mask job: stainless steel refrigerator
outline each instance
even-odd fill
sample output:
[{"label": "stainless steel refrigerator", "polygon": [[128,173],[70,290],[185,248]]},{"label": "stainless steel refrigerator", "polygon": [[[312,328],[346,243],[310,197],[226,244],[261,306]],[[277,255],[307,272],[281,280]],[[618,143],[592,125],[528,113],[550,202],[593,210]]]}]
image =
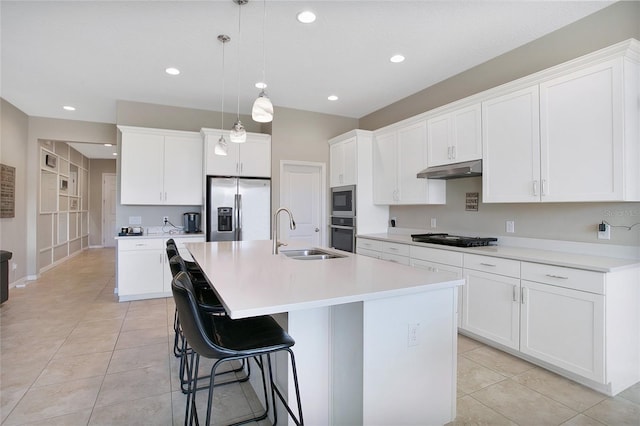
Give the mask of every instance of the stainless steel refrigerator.
[{"label": "stainless steel refrigerator", "polygon": [[270,214],[271,192],[270,179],[256,178],[242,178],[207,176],[207,208],[206,213],[207,241],[270,240]]}]

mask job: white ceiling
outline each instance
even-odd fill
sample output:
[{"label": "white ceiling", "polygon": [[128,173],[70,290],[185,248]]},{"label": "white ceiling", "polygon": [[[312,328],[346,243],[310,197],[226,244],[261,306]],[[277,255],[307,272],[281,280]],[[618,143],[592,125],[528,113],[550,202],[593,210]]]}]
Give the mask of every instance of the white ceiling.
[{"label": "white ceiling", "polygon": [[[218,34],[229,34],[232,40],[225,47],[225,111],[236,111],[238,95],[241,113],[249,115],[253,99],[259,94],[254,84],[262,78],[262,34],[263,0],[251,0],[242,8],[239,79],[238,83],[238,6],[231,0],[193,1],[2,1],[0,5],[1,33],[1,96],[30,116],[35,116],[112,123],[116,123],[116,100],[126,100],[219,111],[221,105],[222,77],[222,45],[217,39]],[[330,1],[285,1],[267,0],[266,5],[266,70],[267,92],[276,106],[358,118],[611,5],[612,1],[425,1]],[[319,16],[315,23],[306,25],[296,22],[295,15],[303,9],[311,9]],[[408,58],[401,64],[390,64],[389,57],[400,52]],[[182,72],[177,78],[169,76],[163,71],[170,66],[178,67]],[[332,94],[339,96],[339,101],[329,102],[326,97]],[[74,105],[77,111],[64,111],[62,105]]]}]

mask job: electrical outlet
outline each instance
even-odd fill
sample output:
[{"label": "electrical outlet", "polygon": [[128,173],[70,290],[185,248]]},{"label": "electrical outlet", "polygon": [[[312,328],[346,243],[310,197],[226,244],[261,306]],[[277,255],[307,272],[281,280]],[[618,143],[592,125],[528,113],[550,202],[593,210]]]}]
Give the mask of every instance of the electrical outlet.
[{"label": "electrical outlet", "polygon": [[509,233],[514,233],[515,231],[515,222],[512,220],[508,220],[510,221],[506,221],[506,232]]},{"label": "electrical outlet", "polygon": [[169,220],[169,217],[167,216],[163,216],[163,224],[167,224]]},{"label": "electrical outlet", "polygon": [[419,330],[420,324],[418,323],[414,323],[412,324],[408,324],[408,334],[407,347],[416,346],[419,344]]},{"label": "electrical outlet", "polygon": [[436,218],[431,218],[430,220],[430,224],[431,228],[436,228],[437,221]]},{"label": "electrical outlet", "polygon": [[598,230],[598,239],[609,240],[610,240],[611,236],[610,234],[611,228],[611,226],[605,223],[601,223],[603,224],[599,224],[599,228],[597,229],[601,229],[602,225],[604,225],[604,230],[602,231]]},{"label": "electrical outlet", "polygon": [[18,265],[16,264],[18,263],[12,263],[12,269],[13,271],[17,270]]}]

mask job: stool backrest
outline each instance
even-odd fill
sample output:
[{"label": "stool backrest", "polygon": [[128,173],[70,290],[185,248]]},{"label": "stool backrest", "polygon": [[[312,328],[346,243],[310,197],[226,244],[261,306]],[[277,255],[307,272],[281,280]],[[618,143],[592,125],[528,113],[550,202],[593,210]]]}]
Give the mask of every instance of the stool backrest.
[{"label": "stool backrest", "polygon": [[184,259],[179,255],[174,255],[174,256],[170,258],[169,264],[172,275],[172,277],[174,277],[180,272],[187,272],[187,268]]},{"label": "stool backrest", "polygon": [[174,245],[167,245],[166,248],[167,255],[169,260],[175,256],[180,254],[179,253],[177,248],[174,243]]},{"label": "stool backrest", "polygon": [[215,332],[214,327],[214,317],[206,314],[202,314],[197,303],[194,289],[189,276],[186,272],[179,272],[174,278],[172,282],[172,290],[181,327],[188,344],[200,355],[210,358],[218,358],[234,356],[237,352],[220,347],[216,344],[212,338]]},{"label": "stool backrest", "polygon": [[176,245],[176,244],[173,238],[171,238],[167,240],[166,245],[167,246],[172,245]]}]

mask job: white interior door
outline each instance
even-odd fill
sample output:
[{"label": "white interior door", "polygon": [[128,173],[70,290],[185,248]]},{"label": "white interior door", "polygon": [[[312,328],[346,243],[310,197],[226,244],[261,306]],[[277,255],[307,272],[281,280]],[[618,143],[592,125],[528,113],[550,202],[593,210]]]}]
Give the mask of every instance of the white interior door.
[{"label": "white interior door", "polygon": [[116,174],[108,173],[103,173],[102,192],[102,245],[105,247],[115,247],[115,236],[117,232],[116,217]]},{"label": "white interior door", "polygon": [[280,239],[304,241],[313,246],[326,245],[326,232],[327,228],[325,219],[326,205],[326,168],[324,163],[301,162],[291,161],[282,161],[280,173],[280,206],[288,208],[293,214],[296,224],[296,230],[290,230],[288,224],[288,218],[280,218]]}]

